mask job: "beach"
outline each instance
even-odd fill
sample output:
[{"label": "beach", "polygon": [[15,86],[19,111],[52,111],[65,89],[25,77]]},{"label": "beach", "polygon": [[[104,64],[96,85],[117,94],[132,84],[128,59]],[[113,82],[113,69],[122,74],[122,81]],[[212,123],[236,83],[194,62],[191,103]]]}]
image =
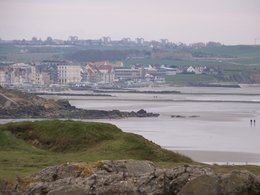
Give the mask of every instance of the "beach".
[{"label": "beach", "polygon": [[[243,86],[245,87],[232,89],[222,88],[195,88],[188,87],[170,88],[170,90],[182,91],[182,94],[143,94],[111,93],[111,96],[105,97],[83,96],[64,96],[50,95],[42,97],[54,99],[68,99],[71,104],[78,108],[98,110],[106,110],[137,111],[141,109],[160,114],[158,118],[131,118],[117,119],[85,120],[90,121],[106,122],[114,124],[124,131],[139,134],[164,148],[175,151],[188,156],[199,162],[225,164],[260,164],[260,93],[260,86]],[[9,120],[1,120],[0,123],[5,123]],[[255,119],[256,123],[249,123]]]},{"label": "beach", "polygon": [[[259,87],[246,87],[237,89],[216,88],[191,88],[185,87],[176,89],[183,92],[183,94],[138,94],[112,93],[110,97],[67,97],[74,106],[86,109],[102,109],[109,110],[116,109],[124,111],[138,110],[142,108],[150,112],[160,113],[159,118],[133,118],[114,120],[99,120],[97,121],[113,123],[124,131],[139,134],[163,147],[186,155],[200,162],[224,164],[260,164],[260,130],[258,120],[260,123],[260,95],[257,94]],[[257,122],[251,124],[249,120],[254,120]]]}]

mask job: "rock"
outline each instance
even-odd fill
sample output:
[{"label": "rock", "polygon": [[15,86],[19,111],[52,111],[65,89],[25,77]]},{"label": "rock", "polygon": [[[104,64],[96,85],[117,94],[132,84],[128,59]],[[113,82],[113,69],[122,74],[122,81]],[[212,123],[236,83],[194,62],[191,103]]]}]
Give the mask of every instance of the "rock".
[{"label": "rock", "polygon": [[143,109],[141,109],[135,113],[135,117],[158,117],[159,115],[160,114],[152,113],[148,113]]},{"label": "rock", "polygon": [[254,175],[248,172],[240,171],[234,171],[232,172],[227,174],[221,175],[215,176],[217,175],[203,175],[196,178],[185,185],[181,190],[179,194],[180,195],[184,195],[188,194],[193,195],[199,195],[203,194],[208,195],[229,194],[231,195],[250,194],[260,194],[260,180]]},{"label": "rock", "polygon": [[219,185],[220,193],[225,194],[238,194],[236,195],[243,194],[260,194],[260,179],[258,178],[254,175],[249,172],[245,171],[232,171],[232,172],[221,176],[221,178],[219,182]]},{"label": "rock", "polygon": [[216,174],[211,169],[203,167],[187,165],[181,166],[171,169],[162,169],[157,167],[151,162],[147,161],[125,160],[114,161],[108,160],[94,163],[69,163],[61,165],[49,167],[27,178],[21,180],[15,184],[11,184],[6,182],[0,182],[1,189],[0,194],[4,192],[11,192],[8,194],[52,194],[50,195],[76,194],[151,194],[196,195],[241,194],[260,194],[260,179],[251,173],[243,171],[236,171],[226,174]]},{"label": "rock", "polygon": [[15,90],[11,90],[0,88],[0,118],[4,119],[5,118],[61,118],[84,119],[115,119],[129,117],[158,117],[159,114],[152,113],[148,113],[142,109],[137,112],[122,112],[118,110],[107,111],[103,110],[89,110],[79,109],[73,106],[71,106],[68,100],[57,100],[57,101],[45,99],[32,94],[25,93]]}]

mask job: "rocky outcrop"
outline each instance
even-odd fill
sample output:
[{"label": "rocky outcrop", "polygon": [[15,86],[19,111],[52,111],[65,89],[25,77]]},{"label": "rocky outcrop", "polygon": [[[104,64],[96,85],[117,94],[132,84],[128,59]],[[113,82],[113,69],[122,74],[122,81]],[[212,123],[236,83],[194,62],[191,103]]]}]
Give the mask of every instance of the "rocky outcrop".
[{"label": "rocky outcrop", "polygon": [[30,94],[18,91],[0,88],[0,118],[65,118],[88,119],[116,118],[135,117],[158,117],[160,114],[152,113],[148,113],[142,109],[137,112],[122,112],[118,110],[107,111],[99,110],[89,110],[79,109],[75,107],[70,105],[70,103],[66,100],[60,100],[56,101],[52,100],[47,100],[43,98]]},{"label": "rocky outcrop", "polygon": [[13,184],[1,181],[0,186],[2,194],[45,194],[55,195],[78,194],[160,194],[185,195],[190,194],[195,195],[242,194],[260,194],[260,180],[254,175],[248,172],[236,171],[226,174],[217,174],[208,168],[197,166],[185,165],[170,169],[162,169],[157,167],[152,163],[148,161],[122,160],[120,161],[102,161],[94,163],[69,163],[62,165],[50,167],[43,170],[27,178],[22,179],[18,179]]}]

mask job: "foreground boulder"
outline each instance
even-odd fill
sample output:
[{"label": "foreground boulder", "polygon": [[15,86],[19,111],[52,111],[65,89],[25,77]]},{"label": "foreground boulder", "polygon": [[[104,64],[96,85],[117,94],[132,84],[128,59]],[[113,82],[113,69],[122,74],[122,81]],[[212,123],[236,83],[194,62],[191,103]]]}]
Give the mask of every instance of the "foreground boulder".
[{"label": "foreground boulder", "polygon": [[157,167],[152,163],[148,161],[123,160],[119,161],[102,161],[94,163],[69,163],[57,166],[49,167],[27,178],[22,179],[18,179],[13,183],[1,181],[0,186],[1,189],[0,194],[49,194],[54,195],[79,194],[164,194],[183,195],[190,194],[194,195],[237,194],[260,194],[260,180],[254,175],[248,172],[236,171],[223,175],[214,173],[211,169],[203,167],[186,165],[181,166],[171,169],[162,169]]}]

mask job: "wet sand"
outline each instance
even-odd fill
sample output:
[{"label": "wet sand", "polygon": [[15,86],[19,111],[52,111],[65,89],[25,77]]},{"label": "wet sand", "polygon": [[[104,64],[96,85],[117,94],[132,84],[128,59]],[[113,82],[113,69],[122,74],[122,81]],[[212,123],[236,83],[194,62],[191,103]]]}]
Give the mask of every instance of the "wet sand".
[{"label": "wet sand", "polygon": [[248,165],[246,164],[260,165],[260,154],[251,153],[239,152],[235,152],[215,151],[211,151],[183,150],[175,150],[168,148],[168,149],[190,157],[191,158],[196,161],[201,162],[212,164],[223,164]]}]

